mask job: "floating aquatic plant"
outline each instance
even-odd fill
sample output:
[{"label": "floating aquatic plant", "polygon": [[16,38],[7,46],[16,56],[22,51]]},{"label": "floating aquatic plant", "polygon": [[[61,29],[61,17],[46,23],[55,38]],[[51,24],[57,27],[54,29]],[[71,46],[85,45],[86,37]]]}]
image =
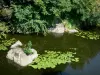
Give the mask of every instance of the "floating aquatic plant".
[{"label": "floating aquatic plant", "polygon": [[13,39],[7,39],[7,37],[6,33],[8,33],[9,32],[8,27],[9,26],[5,26],[7,25],[3,22],[1,23],[0,21],[0,50],[8,50],[8,48],[7,47],[11,45],[11,44],[15,42],[15,41],[14,37]]},{"label": "floating aquatic plant", "polygon": [[8,48],[7,47],[11,45],[11,44],[15,42],[15,39],[13,37],[12,39],[6,40],[2,40],[0,43],[1,43],[0,46],[0,50],[8,50]]},{"label": "floating aquatic plant", "polygon": [[72,61],[76,62],[80,61],[78,60],[80,59],[73,56],[77,53],[70,52],[66,52],[62,53],[64,52],[49,51],[45,51],[45,54],[39,55],[38,58],[35,59],[31,65],[28,65],[34,68],[35,69],[39,69],[44,68],[42,69],[50,68],[54,68],[58,65],[67,63],[71,63]]},{"label": "floating aquatic plant", "polygon": [[96,40],[99,39],[100,39],[100,35],[96,32],[84,31],[80,31],[74,35],[79,36],[83,38]]}]

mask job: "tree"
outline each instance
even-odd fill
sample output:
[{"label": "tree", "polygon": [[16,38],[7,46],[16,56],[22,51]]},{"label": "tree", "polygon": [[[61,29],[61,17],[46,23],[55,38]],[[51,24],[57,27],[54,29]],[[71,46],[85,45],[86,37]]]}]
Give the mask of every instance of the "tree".
[{"label": "tree", "polygon": [[75,9],[78,15],[80,14],[81,15],[79,19],[81,20],[79,21],[83,24],[81,25],[84,25],[88,27],[88,25],[96,25],[98,20],[100,17],[100,3],[98,1],[100,0],[72,0],[73,9]]},{"label": "tree", "polygon": [[47,29],[46,30],[46,26],[47,22],[44,20],[42,20],[40,15],[38,11],[34,10],[36,9],[30,5],[28,6],[20,5],[16,5],[18,6],[13,6],[14,10],[14,14],[12,18],[12,22],[11,29],[12,27],[12,32],[22,33],[27,34],[25,33],[30,33],[37,32],[35,33],[42,32],[45,34]]}]

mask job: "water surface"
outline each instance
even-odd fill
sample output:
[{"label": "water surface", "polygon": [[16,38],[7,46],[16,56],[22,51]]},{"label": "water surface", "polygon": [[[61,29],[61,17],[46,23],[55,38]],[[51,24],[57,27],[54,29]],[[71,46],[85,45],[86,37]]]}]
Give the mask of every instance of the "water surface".
[{"label": "water surface", "polygon": [[11,64],[9,64],[6,58],[6,56],[7,52],[2,52],[1,50],[0,55],[0,75],[100,75],[100,40],[92,40],[84,39],[80,37],[78,37],[74,35],[65,34],[61,37],[55,37],[52,35],[43,36],[41,35],[42,36],[32,35],[19,35],[15,34],[17,35],[9,35],[9,37],[11,37],[16,38],[16,39],[21,41],[24,44],[31,40],[33,44],[33,48],[35,48],[38,52],[39,53],[43,53],[45,49],[46,50],[50,50],[63,51],[68,51],[66,50],[70,48],[74,48],[78,49],[75,51],[77,52],[76,56],[80,58],[80,61],[77,63],[73,63],[69,64],[59,65],[54,69],[38,70],[34,70],[34,69],[30,67],[26,67],[21,69]]}]

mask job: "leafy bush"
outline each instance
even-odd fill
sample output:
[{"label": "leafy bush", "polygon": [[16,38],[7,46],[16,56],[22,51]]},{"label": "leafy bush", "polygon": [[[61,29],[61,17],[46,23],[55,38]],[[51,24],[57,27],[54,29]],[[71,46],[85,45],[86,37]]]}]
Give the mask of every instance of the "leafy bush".
[{"label": "leafy bush", "polygon": [[36,6],[39,6],[44,14],[46,15],[46,14],[54,16],[56,16],[60,17],[62,13],[67,12],[65,11],[70,12],[71,10],[71,5],[72,7],[71,2],[70,0],[34,0]]},{"label": "leafy bush", "polygon": [[98,0],[72,0],[72,4],[73,6],[74,12],[76,12],[75,16],[77,13],[78,17],[75,18],[79,18],[79,19],[81,26],[85,26],[86,27],[94,25],[96,25],[98,21],[100,18],[100,10],[99,5],[100,7],[100,1]]},{"label": "leafy bush", "polygon": [[35,11],[35,8],[34,7],[30,5],[26,6],[22,5],[18,5],[16,6],[17,5],[13,6],[14,11],[13,20],[13,24],[11,25],[12,31],[13,32],[22,33],[26,33],[24,34],[29,33],[37,32],[37,33],[41,32],[46,33],[46,28],[47,22],[44,20],[42,20],[40,15],[39,12]]},{"label": "leafy bush", "polygon": [[72,21],[74,20],[65,19],[67,20],[63,20],[62,22],[64,25],[67,31],[69,29],[73,29],[77,28],[74,22]]},{"label": "leafy bush", "polygon": [[10,32],[9,31],[7,25],[6,27],[4,22],[1,22],[0,25],[0,50],[7,50],[8,48],[6,47],[9,47],[13,42],[14,44],[15,40],[14,38],[12,39],[7,39],[6,33]]},{"label": "leafy bush", "polygon": [[31,51],[32,47],[32,42],[30,40],[25,47],[24,50],[24,51],[27,55],[32,54],[33,54],[32,49]]},{"label": "leafy bush", "polygon": [[5,39],[6,38],[6,34],[4,34],[9,32],[8,27],[8,25],[7,27],[5,22],[0,22],[0,39]]},{"label": "leafy bush", "polygon": [[[47,30],[47,28],[53,26],[53,23],[52,25],[54,18],[56,18],[65,19],[65,21],[67,16],[67,18],[72,17],[70,18],[74,20],[75,21],[77,21],[81,28],[85,28],[83,27],[90,29],[91,26],[100,25],[100,7],[99,9],[100,4],[100,0],[8,0],[4,2],[5,1],[1,0],[1,4],[2,3],[6,4],[7,3],[11,5],[10,7],[13,8],[13,13],[12,17],[9,22],[10,22],[10,28],[13,33],[23,33],[25,34],[32,33],[36,32],[35,33],[43,32],[42,33],[46,34]],[[5,13],[9,15],[10,15],[11,11],[8,11],[8,8],[5,8],[3,13]],[[71,26],[69,22],[69,27]],[[74,23],[73,26],[75,25]]]},{"label": "leafy bush", "polygon": [[[70,0],[62,0],[64,1],[60,0],[56,1],[46,0],[47,1],[41,0],[33,0],[35,1],[31,1],[31,5],[30,3],[26,4],[28,3],[24,4],[26,3],[19,5],[13,5],[14,13],[12,14],[14,14],[12,18],[12,21],[13,19],[11,26],[10,24],[12,32],[23,33],[32,33],[36,32],[37,33],[41,32],[45,34],[46,34],[47,30],[47,28],[52,26],[52,24],[53,20],[50,24],[50,19],[48,18],[53,17],[53,18],[56,17],[60,17],[61,13],[66,12],[64,11],[69,11],[67,12],[71,11],[71,4]],[[18,4],[20,4],[19,2]]]},{"label": "leafy bush", "polygon": [[2,40],[0,43],[1,43],[0,46],[0,50],[8,50],[8,47],[16,41],[17,40],[13,38],[13,39],[6,40]]},{"label": "leafy bush", "polygon": [[44,68],[42,69],[50,68],[54,68],[58,65],[67,63],[71,63],[72,61],[77,62],[79,61],[79,58],[74,57],[74,53],[75,54],[77,53],[69,52],[65,52],[65,53],[53,51],[45,51],[45,54],[39,55],[38,58],[37,58],[32,62],[34,63],[28,66],[30,66],[34,68],[35,69],[40,69]]},{"label": "leafy bush", "polygon": [[1,8],[0,16],[11,18],[12,12],[13,12],[11,8],[3,8],[2,10]]}]

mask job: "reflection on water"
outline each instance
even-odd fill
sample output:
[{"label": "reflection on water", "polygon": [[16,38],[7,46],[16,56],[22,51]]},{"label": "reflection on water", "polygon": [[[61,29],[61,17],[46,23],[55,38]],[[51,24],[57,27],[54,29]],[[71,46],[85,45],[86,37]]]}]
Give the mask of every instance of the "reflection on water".
[{"label": "reflection on water", "polygon": [[100,46],[99,47],[100,43],[100,40],[91,40],[83,39],[80,37],[79,37],[72,35],[70,35],[66,34],[61,37],[59,37],[57,38],[51,35],[46,36],[44,37],[45,36],[27,35],[9,35],[9,37],[14,37],[18,40],[19,40],[23,43],[25,44],[26,43],[30,40],[32,41],[33,45],[33,46],[37,51],[38,49],[38,53],[42,53],[44,49],[45,50],[54,50],[58,51],[56,50],[64,51],[70,48],[77,48],[76,53],[77,51],[77,55],[76,56],[80,58],[80,62],[76,63],[66,64],[62,65],[58,65],[55,69],[37,70],[34,70],[34,69],[30,67],[26,67],[19,70],[18,68],[10,64],[9,65],[6,59],[6,52],[0,52],[0,75],[100,75]]},{"label": "reflection on water", "polygon": [[100,75],[100,54],[97,55],[97,56],[92,59],[88,61],[88,64],[86,61],[82,69],[74,69],[70,66],[66,67],[67,68],[63,71],[66,72],[67,72],[71,74],[72,75]]},{"label": "reflection on water", "polygon": [[66,72],[56,71],[54,72],[50,72],[44,73],[41,75],[70,75],[70,74]]}]

